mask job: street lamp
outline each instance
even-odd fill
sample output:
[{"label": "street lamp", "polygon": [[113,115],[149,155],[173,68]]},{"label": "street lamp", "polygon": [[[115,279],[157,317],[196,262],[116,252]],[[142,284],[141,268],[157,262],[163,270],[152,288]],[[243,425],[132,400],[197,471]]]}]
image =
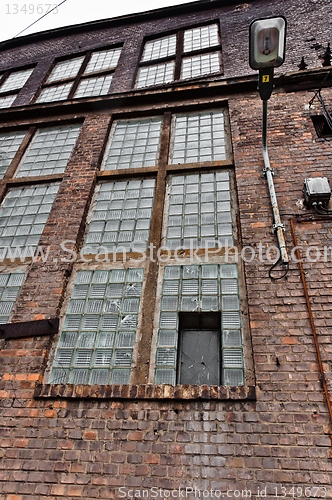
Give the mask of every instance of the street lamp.
[{"label": "street lamp", "polygon": [[289,261],[284,236],[284,226],[281,222],[277,200],[273,180],[273,170],[270,164],[267,148],[267,102],[271,95],[273,88],[273,77],[274,67],[277,67],[284,63],[285,54],[286,20],[282,15],[278,17],[254,20],[250,26],[249,61],[251,69],[259,69],[259,84],[258,88],[263,105],[262,142],[262,147],[264,162],[264,172],[267,179],[274,219],[273,229],[277,235],[280,253],[280,262],[288,268]]}]

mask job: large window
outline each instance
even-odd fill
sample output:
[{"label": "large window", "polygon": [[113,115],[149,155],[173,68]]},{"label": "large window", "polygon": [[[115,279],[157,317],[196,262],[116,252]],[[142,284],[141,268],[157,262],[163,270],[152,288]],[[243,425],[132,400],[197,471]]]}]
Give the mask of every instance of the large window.
[{"label": "large window", "polygon": [[0,134],[0,178],[3,178],[7,170],[19,148],[26,134],[26,131],[20,131],[18,132],[9,132]]},{"label": "large window", "polygon": [[145,43],[139,67],[136,83],[137,88],[169,83],[175,80],[192,78],[204,76],[220,72],[221,68],[221,59],[219,30],[217,22],[204,26],[196,27],[191,29],[181,30],[178,33],[147,41]]},{"label": "large window", "polygon": [[92,96],[96,96],[108,94],[109,92],[114,72],[121,52],[121,48],[114,48],[100,51],[90,52],[85,55],[57,62],[42,89],[36,101],[37,102],[46,102],[55,101]]},{"label": "large window", "polygon": [[[137,383],[137,378],[144,371],[144,380],[151,384],[201,384],[239,386],[246,384],[247,339],[244,333],[248,330],[243,314],[245,301],[241,263],[226,257],[225,247],[237,248],[236,205],[232,164],[227,136],[227,113],[221,109],[159,116],[117,120],[113,122],[94,196],[89,210],[81,252],[81,261],[76,263],[74,277],[68,289],[61,329],[50,376],[50,383],[119,384]],[[206,251],[203,263],[198,250]],[[160,44],[157,51],[169,50]]]},{"label": "large window", "polygon": [[77,124],[73,125],[67,125],[42,129],[37,130],[25,154],[20,163],[16,177],[38,176],[45,175],[60,174],[64,172],[76,141],[80,130],[80,125]]},{"label": "large window", "polygon": [[4,272],[0,273],[0,324],[6,324],[9,320],[12,311],[25,277],[25,273],[17,271],[15,272]]},{"label": "large window", "polygon": [[32,73],[34,68],[27,69],[15,71],[8,71],[0,75],[0,108],[6,108],[11,106],[16,98],[19,91],[25,84]]},{"label": "large window", "polygon": [[73,290],[70,300],[53,366],[50,382],[57,384],[67,382],[77,384],[118,384],[129,383],[133,354],[133,348],[135,343],[144,270],[134,268],[130,269],[118,269],[98,271],[79,271],[76,276]]}]

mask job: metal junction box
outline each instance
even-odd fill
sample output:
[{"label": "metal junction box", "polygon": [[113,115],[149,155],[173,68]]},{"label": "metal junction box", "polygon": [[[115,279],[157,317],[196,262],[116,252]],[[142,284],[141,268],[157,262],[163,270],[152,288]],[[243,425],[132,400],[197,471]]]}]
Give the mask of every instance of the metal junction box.
[{"label": "metal junction box", "polygon": [[309,178],[304,180],[304,186],[303,190],[304,196],[305,201],[308,206],[312,206],[314,204],[320,204],[327,205],[330,199],[331,195],[331,189],[329,185],[328,179],[325,177],[319,177],[315,178]]}]

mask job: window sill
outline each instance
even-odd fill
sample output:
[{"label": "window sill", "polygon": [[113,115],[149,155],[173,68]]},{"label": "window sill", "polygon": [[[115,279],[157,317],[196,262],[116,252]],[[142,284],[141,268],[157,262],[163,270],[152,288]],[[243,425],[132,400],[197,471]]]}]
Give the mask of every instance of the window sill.
[{"label": "window sill", "polygon": [[256,393],[255,386],[241,386],[237,387],[221,386],[175,385],[177,386],[144,384],[138,385],[74,385],[70,384],[64,385],[41,384],[36,387],[34,394],[34,398],[72,398],[103,399],[156,400],[162,399],[173,400],[256,400]]}]

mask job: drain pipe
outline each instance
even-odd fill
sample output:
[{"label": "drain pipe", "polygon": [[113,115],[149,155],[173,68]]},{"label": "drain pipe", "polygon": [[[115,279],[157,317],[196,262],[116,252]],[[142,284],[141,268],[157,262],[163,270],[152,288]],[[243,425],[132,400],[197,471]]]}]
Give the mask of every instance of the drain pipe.
[{"label": "drain pipe", "polygon": [[289,261],[284,235],[284,226],[281,222],[281,220],[274,185],[273,178],[274,172],[270,164],[268,153],[267,144],[267,100],[263,100],[263,113],[262,136],[262,148],[264,163],[264,173],[266,177],[268,185],[273,213],[274,222],[273,229],[277,236],[280,253],[280,259],[283,265],[288,265]]}]

